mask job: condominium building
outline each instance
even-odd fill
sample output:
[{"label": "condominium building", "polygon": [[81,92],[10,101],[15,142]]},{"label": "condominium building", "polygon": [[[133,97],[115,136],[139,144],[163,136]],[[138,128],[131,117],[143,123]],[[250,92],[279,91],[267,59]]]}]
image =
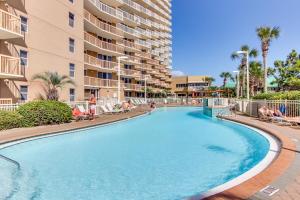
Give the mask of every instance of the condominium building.
[{"label": "condominium building", "polygon": [[174,76],[173,78],[172,76],[172,81],[171,88],[173,89],[170,91],[178,97],[201,97],[206,96],[207,90],[211,83],[209,81],[210,76]]},{"label": "condominium building", "polygon": [[57,72],[61,75],[67,75],[73,79],[76,85],[68,85],[60,91],[60,100],[67,101],[86,100],[92,93],[98,98],[108,98],[117,97],[119,85],[121,92],[121,98],[128,97],[143,97],[145,83],[154,93],[170,89],[171,79],[172,52],[171,17],[171,0],[0,0],[0,103],[17,102],[38,99],[44,92],[43,84],[39,81],[32,79],[33,75],[48,71]]}]

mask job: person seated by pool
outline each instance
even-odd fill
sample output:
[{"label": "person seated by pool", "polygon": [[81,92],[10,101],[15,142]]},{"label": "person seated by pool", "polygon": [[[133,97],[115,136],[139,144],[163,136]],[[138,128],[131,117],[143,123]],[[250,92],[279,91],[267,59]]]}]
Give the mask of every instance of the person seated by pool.
[{"label": "person seated by pool", "polygon": [[121,108],[122,106],[122,109],[126,112],[130,111],[131,110],[130,105],[128,102],[123,102]]},{"label": "person seated by pool", "polygon": [[75,121],[84,120],[86,114],[81,112],[77,106],[74,106],[72,109],[72,115],[75,120]]},{"label": "person seated by pool", "polygon": [[152,110],[156,108],[155,102],[151,102],[150,107]]}]

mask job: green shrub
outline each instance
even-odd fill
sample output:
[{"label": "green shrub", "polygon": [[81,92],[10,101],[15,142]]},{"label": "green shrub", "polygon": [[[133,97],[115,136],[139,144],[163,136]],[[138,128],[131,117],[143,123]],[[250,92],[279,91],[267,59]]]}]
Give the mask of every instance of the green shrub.
[{"label": "green shrub", "polygon": [[8,129],[17,128],[24,126],[24,122],[23,118],[20,114],[16,112],[6,111],[0,111],[0,130],[4,130]]},{"label": "green shrub", "polygon": [[254,96],[253,99],[258,99],[275,100],[300,100],[300,91],[288,91],[286,92],[267,93],[264,93]]},{"label": "green shrub", "polygon": [[72,113],[71,108],[66,104],[58,101],[54,101],[43,100],[39,101],[33,101],[20,106],[17,111],[19,114],[23,116],[24,124],[26,126],[35,126],[53,124],[58,124],[70,122],[72,118]]}]

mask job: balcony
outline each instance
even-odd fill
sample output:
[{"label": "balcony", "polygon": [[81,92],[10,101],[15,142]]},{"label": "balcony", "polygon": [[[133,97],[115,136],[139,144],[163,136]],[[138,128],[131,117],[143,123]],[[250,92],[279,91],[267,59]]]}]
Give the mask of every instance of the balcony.
[{"label": "balcony", "polygon": [[123,19],[124,23],[130,26],[135,27],[140,25],[140,21],[139,17],[136,16],[129,13],[125,11],[123,11]]},{"label": "balcony", "polygon": [[[98,0],[85,0],[84,7],[92,13],[96,15],[98,17],[104,20],[116,23],[124,21],[123,20],[123,13],[121,10],[117,9],[116,9],[103,3]],[[108,2],[114,1],[116,0],[108,0]]]},{"label": "balcony", "polygon": [[123,24],[118,23],[117,25],[117,29],[118,28],[124,32],[124,36],[129,39],[135,39],[139,38],[140,34],[134,29],[127,26]]},{"label": "balcony", "polygon": [[117,71],[117,65],[119,65],[115,62],[108,61],[104,60],[101,60],[95,57],[91,56],[87,54],[85,54],[84,57],[84,63],[87,68],[94,70],[98,70],[108,72]]},{"label": "balcony", "polygon": [[86,32],[84,34],[85,45],[85,49],[86,49],[97,52],[100,54],[108,55],[119,56],[123,55],[124,49],[124,48],[115,44],[99,40],[98,38]]},{"label": "balcony", "polygon": [[123,0],[102,0],[100,1],[106,4],[114,7],[118,7],[123,4]]},{"label": "balcony", "polygon": [[126,77],[140,77],[141,75],[140,71],[129,69],[122,69],[121,72],[121,76]]},{"label": "balcony", "polygon": [[84,86],[87,88],[117,88],[118,86],[118,82],[117,80],[107,79],[102,79],[94,77],[85,76],[84,79]]},{"label": "balcony", "polygon": [[142,52],[143,51],[135,53],[135,56],[145,59],[151,59],[151,54],[150,53]]},{"label": "balcony", "polygon": [[21,27],[20,18],[3,10],[0,9],[0,39],[7,39],[18,38],[22,38],[23,36],[21,33]]},{"label": "balcony", "polygon": [[136,52],[140,51],[139,50],[136,44],[133,42],[127,40],[121,39],[123,40],[117,41],[117,43],[118,45],[123,46],[125,51]]},{"label": "balcony", "polygon": [[0,55],[0,79],[12,79],[16,80],[23,79],[25,74],[25,68],[20,63],[20,58],[12,57],[4,55]]},{"label": "balcony", "polygon": [[124,85],[124,90],[131,91],[142,91],[143,90],[143,86],[138,84],[134,84],[126,83]]},{"label": "balcony", "polygon": [[120,61],[123,62],[121,63],[132,65],[141,65],[141,63],[140,59],[134,56],[126,55],[124,55],[128,58]]},{"label": "balcony", "polygon": [[84,12],[84,17],[85,21],[84,26],[85,26],[85,30],[89,30],[91,32],[98,33],[96,34],[101,35],[105,38],[114,39],[116,40],[124,37],[123,35],[123,31],[114,26],[108,24],[101,21],[86,10]]}]

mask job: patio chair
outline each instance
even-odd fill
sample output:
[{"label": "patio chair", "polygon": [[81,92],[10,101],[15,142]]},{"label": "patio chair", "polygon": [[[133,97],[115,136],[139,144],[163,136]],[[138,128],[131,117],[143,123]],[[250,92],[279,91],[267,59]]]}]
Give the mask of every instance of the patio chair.
[{"label": "patio chair", "polygon": [[106,106],[109,112],[110,111],[112,113],[120,113],[125,111],[122,109],[118,109],[120,108],[116,109],[109,103],[107,103]]}]

